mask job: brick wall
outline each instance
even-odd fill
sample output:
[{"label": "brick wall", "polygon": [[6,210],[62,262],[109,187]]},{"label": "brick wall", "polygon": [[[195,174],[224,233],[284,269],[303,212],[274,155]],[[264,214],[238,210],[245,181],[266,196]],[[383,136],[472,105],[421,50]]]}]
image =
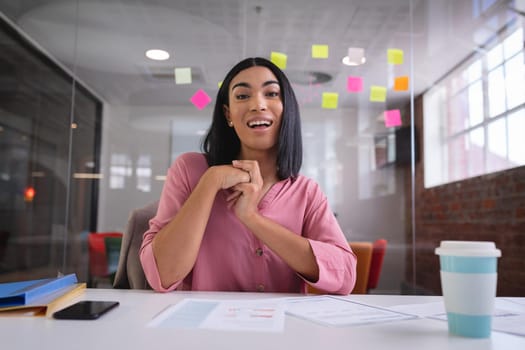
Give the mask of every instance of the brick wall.
[{"label": "brick wall", "polygon": [[[525,166],[509,170],[473,178],[424,190],[423,156],[419,158],[415,173],[415,225],[416,229],[415,256],[416,265],[415,286],[433,294],[441,294],[438,257],[434,253],[434,249],[441,240],[481,240],[494,241],[502,252],[502,256],[498,262],[498,288],[497,292],[499,296],[525,296]],[[411,169],[407,167],[405,177],[405,186],[407,197],[407,229],[406,236],[408,245],[412,247],[411,210]],[[423,113],[422,98],[416,98],[415,103],[415,125],[419,135],[419,149],[424,153],[423,144],[422,115]],[[413,258],[411,250],[408,251],[406,276],[407,282],[414,285],[412,265]]]}]

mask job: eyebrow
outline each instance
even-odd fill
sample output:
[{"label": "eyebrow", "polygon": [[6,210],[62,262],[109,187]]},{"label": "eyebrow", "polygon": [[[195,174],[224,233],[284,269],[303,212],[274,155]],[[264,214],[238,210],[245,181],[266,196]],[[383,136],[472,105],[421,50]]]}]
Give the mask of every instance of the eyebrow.
[{"label": "eyebrow", "polygon": [[[241,82],[234,85],[231,90],[233,91],[234,89],[238,87],[242,87],[251,88],[250,84],[249,84],[245,82]],[[275,80],[270,80],[265,82],[261,85],[264,87],[269,86],[267,85],[275,84],[279,85],[279,82]]]}]

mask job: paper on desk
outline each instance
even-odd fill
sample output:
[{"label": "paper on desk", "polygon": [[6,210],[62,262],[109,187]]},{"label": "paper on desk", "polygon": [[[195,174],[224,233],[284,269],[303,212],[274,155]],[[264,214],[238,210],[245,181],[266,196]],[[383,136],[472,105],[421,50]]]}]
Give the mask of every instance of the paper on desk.
[{"label": "paper on desk", "polygon": [[[492,330],[518,335],[525,336],[525,327],[523,326],[525,323],[525,306],[515,302],[515,300],[508,300],[504,298],[496,298],[495,309],[492,321]],[[444,303],[442,301],[438,302],[435,302],[420,304],[397,305],[389,308],[391,310],[419,316],[420,317],[426,317],[446,321],[447,319]]]},{"label": "paper on desk", "polygon": [[274,332],[282,332],[284,328],[284,307],[279,301],[267,299],[248,300],[228,300],[184,299],[184,300],[167,308],[154,318],[148,325],[149,327],[195,329],[210,329],[232,331],[251,331]]},{"label": "paper on desk", "polygon": [[334,326],[345,326],[387,322],[411,319],[416,318],[415,316],[367,305],[332,296],[312,296],[314,297],[286,298],[286,313],[301,318],[325,325]]}]

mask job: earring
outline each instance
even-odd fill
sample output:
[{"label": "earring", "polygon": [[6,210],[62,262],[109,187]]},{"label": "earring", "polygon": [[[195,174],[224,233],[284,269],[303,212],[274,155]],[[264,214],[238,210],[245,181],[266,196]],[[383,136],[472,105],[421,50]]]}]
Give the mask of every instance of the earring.
[{"label": "earring", "polygon": [[231,127],[233,127],[233,123],[230,119],[230,121],[228,121],[228,125]]}]

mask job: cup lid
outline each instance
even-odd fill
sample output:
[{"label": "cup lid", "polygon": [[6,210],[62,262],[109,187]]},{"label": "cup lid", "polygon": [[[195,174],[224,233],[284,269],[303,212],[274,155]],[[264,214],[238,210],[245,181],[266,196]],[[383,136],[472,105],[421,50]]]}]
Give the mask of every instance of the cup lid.
[{"label": "cup lid", "polygon": [[458,256],[492,257],[501,257],[501,251],[497,249],[494,242],[486,241],[441,241],[440,245],[441,246],[435,249],[435,254],[439,255]]}]

